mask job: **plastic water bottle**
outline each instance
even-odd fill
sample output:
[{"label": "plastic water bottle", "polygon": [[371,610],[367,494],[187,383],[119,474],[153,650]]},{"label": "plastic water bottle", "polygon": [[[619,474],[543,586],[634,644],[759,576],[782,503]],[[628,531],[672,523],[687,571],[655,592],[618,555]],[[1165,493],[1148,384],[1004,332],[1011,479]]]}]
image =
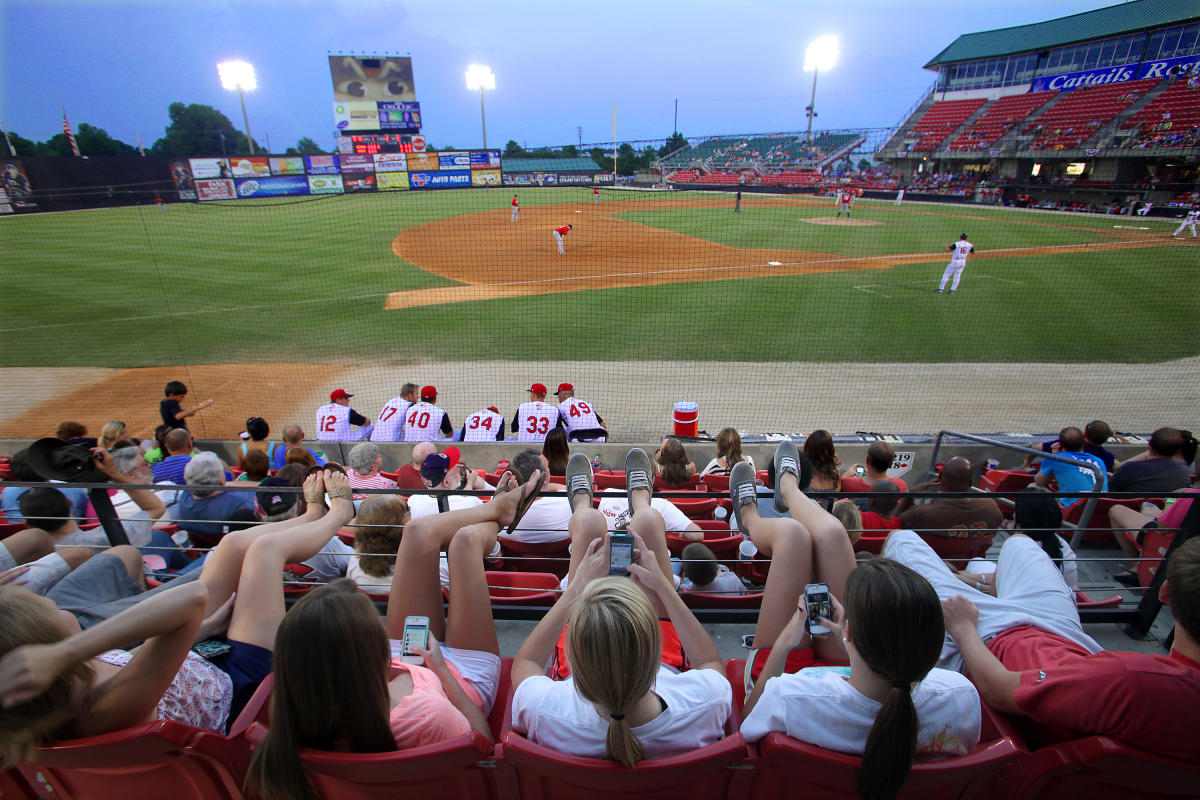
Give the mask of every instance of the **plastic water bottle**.
[{"label": "plastic water bottle", "polygon": [[592,465],[593,472],[599,471],[602,467],[601,457],[599,451],[594,456],[591,467]]}]

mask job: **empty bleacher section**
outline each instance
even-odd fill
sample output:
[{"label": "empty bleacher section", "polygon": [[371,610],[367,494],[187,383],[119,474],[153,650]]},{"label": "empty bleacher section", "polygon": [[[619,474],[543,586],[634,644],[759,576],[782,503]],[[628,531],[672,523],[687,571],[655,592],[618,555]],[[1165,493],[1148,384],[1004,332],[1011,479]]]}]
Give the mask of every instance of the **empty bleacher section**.
[{"label": "empty bleacher section", "polygon": [[948,137],[977,111],[986,101],[981,98],[977,99],[940,101],[935,103],[911,126],[905,139],[913,143],[911,149],[920,152],[934,151]]},{"label": "empty bleacher section", "polygon": [[1015,128],[1035,110],[1045,105],[1051,98],[1056,96],[1056,92],[1046,91],[1006,96],[994,101],[981,116],[963,130],[950,144],[949,149],[953,151],[972,151],[985,149]]},{"label": "empty bleacher section", "polygon": [[1120,146],[1145,148],[1152,147],[1195,147],[1200,145],[1200,79],[1176,79],[1157,97],[1123,122],[1117,135]]},{"label": "empty bleacher section", "polygon": [[1146,79],[1074,90],[1039,117],[1025,127],[1020,137],[1023,149],[1037,151],[1070,149],[1081,146],[1119,113],[1136,101],[1157,83],[1157,79]]}]

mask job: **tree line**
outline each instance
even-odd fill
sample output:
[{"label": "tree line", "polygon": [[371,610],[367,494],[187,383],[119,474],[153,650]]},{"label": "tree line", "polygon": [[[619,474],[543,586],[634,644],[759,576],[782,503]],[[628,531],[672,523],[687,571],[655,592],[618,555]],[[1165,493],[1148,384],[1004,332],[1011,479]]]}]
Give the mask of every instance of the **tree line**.
[{"label": "tree line", "polygon": [[[144,149],[147,155],[182,157],[223,154],[232,155],[250,154],[248,139],[223,113],[208,105],[173,102],[168,108],[170,123],[165,129],[163,136]],[[82,156],[118,156],[139,155],[136,146],[111,136],[104,129],[81,121],[73,131]],[[18,156],[73,156],[67,134],[60,132],[44,141],[36,142],[9,130],[8,138]],[[285,155],[323,154],[328,153],[309,137],[301,137],[295,146],[286,148]],[[265,153],[267,149],[254,139],[255,152]]]}]

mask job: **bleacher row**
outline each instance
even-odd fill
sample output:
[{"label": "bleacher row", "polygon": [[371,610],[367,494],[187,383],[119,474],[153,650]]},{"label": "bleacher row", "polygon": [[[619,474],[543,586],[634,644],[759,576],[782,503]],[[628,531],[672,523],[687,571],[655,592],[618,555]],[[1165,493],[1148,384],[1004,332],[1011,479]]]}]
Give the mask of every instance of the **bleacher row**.
[{"label": "bleacher row", "polygon": [[749,170],[763,178],[763,185],[782,185],[793,181],[767,183],[766,179],[776,174],[793,175],[816,174],[810,167],[817,166],[851,144],[858,138],[857,134],[820,133],[811,140],[795,134],[751,137],[716,137],[691,145],[673,154],[660,165],[670,181],[677,183],[695,182],[720,184],[737,183],[742,170]]},{"label": "bleacher row", "polygon": [[[952,151],[976,151],[988,149],[1016,127],[1019,131],[1017,143],[1019,149],[1036,151],[1069,149],[1083,146],[1094,134],[1159,84],[1158,78],[1082,88],[1068,92],[1045,91],[1006,96],[990,102],[982,98],[937,101],[911,123],[901,136],[915,152],[931,152],[944,147]],[[1169,84],[1161,94],[1122,123],[1121,129],[1127,132],[1123,146],[1131,146],[1140,141],[1150,141],[1152,146],[1180,146],[1171,138],[1198,134],[1200,127],[1200,88],[1187,80],[1178,79]],[[984,112],[948,143],[947,138],[985,104]],[[1044,112],[1027,122],[1027,118],[1044,108]]]}]

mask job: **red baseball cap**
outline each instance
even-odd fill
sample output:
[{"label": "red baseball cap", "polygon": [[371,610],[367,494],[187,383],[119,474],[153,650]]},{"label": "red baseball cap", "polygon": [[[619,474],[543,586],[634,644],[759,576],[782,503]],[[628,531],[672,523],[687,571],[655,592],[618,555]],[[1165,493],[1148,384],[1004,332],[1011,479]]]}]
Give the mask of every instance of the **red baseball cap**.
[{"label": "red baseball cap", "polygon": [[339,388],[330,393],[330,402],[348,398],[354,396]]},{"label": "red baseball cap", "polygon": [[544,384],[540,383],[533,383],[530,387],[528,391],[534,394],[543,395],[547,395],[547,388]]},{"label": "red baseball cap", "polygon": [[563,382],[559,385],[555,393],[561,393],[567,391],[574,391],[574,388],[572,384]]},{"label": "red baseball cap", "polygon": [[487,407],[487,410],[491,411],[495,413],[500,413],[497,407],[493,405]]},{"label": "red baseball cap", "polygon": [[437,390],[435,386],[429,385],[422,387],[420,395],[422,400],[436,399],[437,395]]}]

